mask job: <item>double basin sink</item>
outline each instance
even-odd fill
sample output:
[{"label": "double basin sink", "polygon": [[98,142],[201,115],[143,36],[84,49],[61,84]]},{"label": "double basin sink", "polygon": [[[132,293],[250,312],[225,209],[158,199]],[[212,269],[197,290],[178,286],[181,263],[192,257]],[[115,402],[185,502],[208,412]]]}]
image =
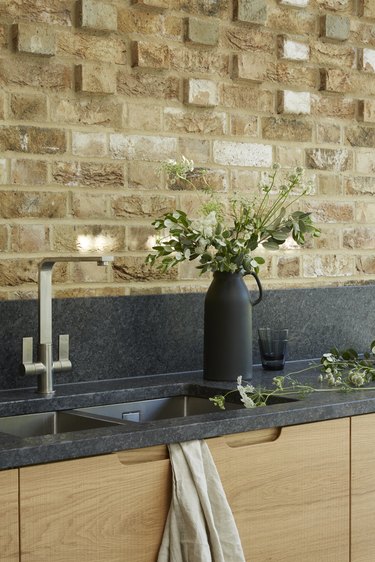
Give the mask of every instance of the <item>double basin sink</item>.
[{"label": "double basin sink", "polygon": [[[26,414],[0,418],[0,432],[24,438],[29,437],[47,435],[117,426],[132,423],[144,423],[175,418],[187,417],[220,411],[207,397],[184,395],[170,397],[160,398],[90,407],[71,410]],[[285,397],[274,397],[268,405],[290,402],[295,400]],[[239,402],[226,402],[226,410],[242,409],[243,405]]]}]

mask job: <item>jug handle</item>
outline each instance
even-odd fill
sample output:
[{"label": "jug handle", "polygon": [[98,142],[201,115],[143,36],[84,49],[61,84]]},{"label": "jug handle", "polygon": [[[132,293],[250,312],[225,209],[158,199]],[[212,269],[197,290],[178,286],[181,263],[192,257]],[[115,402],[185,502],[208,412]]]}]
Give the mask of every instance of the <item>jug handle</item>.
[{"label": "jug handle", "polygon": [[253,302],[251,302],[251,305],[254,306],[256,305],[262,300],[263,292],[262,286],[259,278],[255,272],[250,272],[250,274],[254,277],[258,287],[259,293],[259,295],[257,299]]}]

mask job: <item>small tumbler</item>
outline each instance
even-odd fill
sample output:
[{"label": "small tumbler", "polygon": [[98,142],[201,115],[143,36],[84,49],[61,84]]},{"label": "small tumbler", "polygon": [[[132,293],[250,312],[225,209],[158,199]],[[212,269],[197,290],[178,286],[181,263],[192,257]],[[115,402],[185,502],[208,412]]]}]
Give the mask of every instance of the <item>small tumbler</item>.
[{"label": "small tumbler", "polygon": [[284,368],[286,355],[288,336],[288,329],[272,329],[267,327],[267,328],[258,328],[259,343],[262,365],[265,370],[280,370]]}]

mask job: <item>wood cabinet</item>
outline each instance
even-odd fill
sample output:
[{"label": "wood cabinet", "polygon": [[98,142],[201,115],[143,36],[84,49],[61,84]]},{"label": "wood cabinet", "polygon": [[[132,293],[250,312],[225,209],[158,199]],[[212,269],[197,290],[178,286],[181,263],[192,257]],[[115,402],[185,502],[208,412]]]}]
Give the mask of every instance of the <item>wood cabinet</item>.
[{"label": "wood cabinet", "polygon": [[[285,428],[257,431],[215,438],[208,441],[236,520],[248,562],[347,562],[349,558],[349,419],[342,419]],[[171,476],[166,446],[160,446],[115,454],[29,467],[20,469],[21,562],[80,562],[85,559],[91,562],[155,562],[170,501]]]},{"label": "wood cabinet", "polygon": [[368,414],[351,418],[352,453],[351,472],[352,516],[352,562],[374,562],[375,558],[375,414]]},{"label": "wood cabinet", "polygon": [[[257,431],[211,439],[209,444],[239,530],[247,562],[349,562],[349,418],[276,429]],[[372,486],[375,491],[375,478]]]},{"label": "wood cabinet", "polygon": [[19,527],[18,523],[19,519],[18,502],[18,469],[0,471],[0,474],[0,562],[19,562]]}]

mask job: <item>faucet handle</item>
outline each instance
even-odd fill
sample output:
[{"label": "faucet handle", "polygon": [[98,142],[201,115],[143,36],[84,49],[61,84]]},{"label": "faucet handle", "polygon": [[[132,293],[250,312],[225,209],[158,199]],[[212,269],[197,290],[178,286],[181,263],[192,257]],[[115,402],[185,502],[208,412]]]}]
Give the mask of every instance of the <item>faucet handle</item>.
[{"label": "faucet handle", "polygon": [[21,374],[26,375],[39,375],[45,373],[45,366],[42,362],[34,363],[33,360],[33,337],[24,337],[22,345],[22,363],[20,367]]},{"label": "faucet handle", "polygon": [[69,358],[69,337],[68,333],[63,335],[59,335],[59,354],[58,361],[53,361],[53,370],[56,372],[63,372],[68,371],[72,368],[72,364]]}]

